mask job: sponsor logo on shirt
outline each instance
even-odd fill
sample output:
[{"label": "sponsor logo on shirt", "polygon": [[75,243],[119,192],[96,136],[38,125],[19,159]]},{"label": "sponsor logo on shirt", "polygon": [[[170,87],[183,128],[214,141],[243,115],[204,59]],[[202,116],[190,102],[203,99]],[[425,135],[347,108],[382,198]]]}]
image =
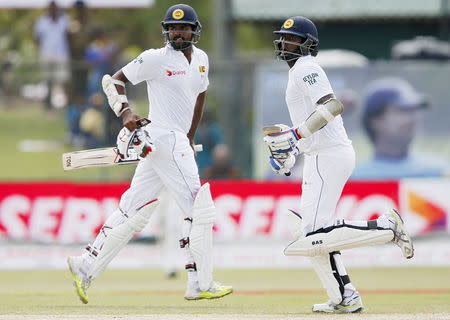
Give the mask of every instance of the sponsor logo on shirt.
[{"label": "sponsor logo on shirt", "polygon": [[182,75],[186,75],[186,71],[184,70],[174,71],[176,70],[170,71],[172,70],[166,70],[166,75],[170,77],[171,76]]},{"label": "sponsor logo on shirt", "polygon": [[199,67],[199,72],[201,73],[205,73],[206,71],[206,66],[202,66],[204,65],[200,66]]},{"label": "sponsor logo on shirt", "polygon": [[303,81],[308,84],[311,85],[315,83],[316,83],[316,78],[320,76],[316,73],[312,73],[308,75],[304,77],[303,76]]}]

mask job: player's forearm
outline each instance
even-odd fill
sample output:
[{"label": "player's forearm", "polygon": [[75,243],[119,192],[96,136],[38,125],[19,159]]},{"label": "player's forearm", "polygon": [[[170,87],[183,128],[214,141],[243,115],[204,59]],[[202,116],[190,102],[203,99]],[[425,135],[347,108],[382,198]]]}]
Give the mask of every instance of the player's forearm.
[{"label": "player's forearm", "polygon": [[205,99],[206,97],[206,91],[198,95],[194,109],[194,111],[190,129],[187,135],[189,139],[193,141],[195,134],[201,120],[203,112]]},{"label": "player's forearm", "polygon": [[333,97],[318,105],[316,109],[299,127],[294,130],[299,137],[300,138],[306,138],[310,136],[315,132],[327,125],[329,122],[333,121],[335,117],[343,112],[344,108],[343,104],[338,100]]}]

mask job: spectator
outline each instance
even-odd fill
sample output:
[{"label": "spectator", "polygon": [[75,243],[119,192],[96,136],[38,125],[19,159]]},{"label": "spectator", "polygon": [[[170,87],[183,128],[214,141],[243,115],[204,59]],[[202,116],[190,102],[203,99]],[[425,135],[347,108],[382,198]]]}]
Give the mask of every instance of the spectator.
[{"label": "spectator", "polygon": [[80,0],[77,0],[74,5],[75,16],[70,25],[69,32],[69,41],[72,58],[71,69],[74,76],[71,80],[70,97],[70,104],[81,105],[86,103],[88,68],[85,59],[85,53],[88,46],[89,45],[93,30],[93,24],[92,24],[88,14],[88,10],[84,2]]},{"label": "spectator", "polygon": [[99,147],[104,137],[104,126],[105,128],[104,117],[102,111],[103,110],[105,101],[103,93],[93,93],[89,98],[89,107],[81,114],[80,123],[80,127],[83,132],[85,139],[85,147],[90,148],[94,148]]},{"label": "spectator", "polygon": [[87,84],[88,86],[87,91],[88,97],[95,93],[102,91],[101,82],[103,75],[111,73],[115,70],[118,60],[120,52],[118,45],[112,41],[111,41],[107,31],[102,27],[98,27],[93,33],[93,39],[86,50],[85,54],[85,58],[90,67]]},{"label": "spectator", "polygon": [[63,88],[69,78],[69,62],[70,56],[68,40],[68,31],[70,20],[68,16],[60,11],[55,1],[51,1],[48,6],[48,12],[38,19],[34,27],[34,36],[38,43],[39,47],[39,60],[42,72],[48,87],[48,92],[45,101],[46,106],[49,110],[54,106],[63,107],[64,101],[58,105],[54,104],[53,94],[57,89],[65,95],[67,91]]},{"label": "spectator", "polygon": [[362,121],[364,128],[374,147],[374,157],[367,162],[358,166],[355,170],[352,178],[377,179],[394,179],[408,177],[424,177],[441,176],[445,170],[445,165],[439,164],[432,160],[419,159],[410,154],[410,147],[422,118],[423,111],[428,105],[424,95],[415,90],[407,81],[397,78],[386,78],[375,81],[371,86],[365,99]]},{"label": "spectator", "polygon": [[76,147],[80,147],[84,145],[84,140],[83,133],[80,127],[80,120],[83,110],[83,106],[81,105],[70,104],[67,109],[66,116],[66,120],[68,128],[68,142],[71,146]]},{"label": "spectator", "polygon": [[213,152],[213,161],[211,165],[204,169],[203,179],[232,179],[239,178],[241,175],[240,170],[234,166],[231,160],[231,156],[230,151],[227,145],[223,144],[219,144],[214,147]]}]

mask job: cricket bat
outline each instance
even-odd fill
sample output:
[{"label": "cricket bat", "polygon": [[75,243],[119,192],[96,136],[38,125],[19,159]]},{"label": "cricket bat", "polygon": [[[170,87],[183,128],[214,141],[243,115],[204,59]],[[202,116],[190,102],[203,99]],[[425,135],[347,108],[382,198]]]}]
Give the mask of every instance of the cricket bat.
[{"label": "cricket bat", "polygon": [[[134,149],[129,149],[128,152],[129,156],[125,159],[121,159],[117,151],[117,147],[110,147],[108,148],[100,148],[84,150],[66,153],[62,154],[62,166],[65,171],[87,168],[98,167],[104,167],[118,165],[138,163],[141,159]],[[203,150],[202,145],[194,145],[194,151],[199,152]]]},{"label": "cricket bat", "polygon": [[[62,166],[65,171],[95,167],[103,167],[126,164],[138,163],[141,158],[139,156],[132,147],[128,151],[128,158],[123,159],[118,155],[118,151],[116,147],[110,147],[108,148],[100,148],[84,150],[66,153],[62,154]],[[142,128],[151,122],[148,118],[142,118],[136,121],[139,128]],[[194,151],[199,152],[203,150],[202,145],[194,145]]]}]

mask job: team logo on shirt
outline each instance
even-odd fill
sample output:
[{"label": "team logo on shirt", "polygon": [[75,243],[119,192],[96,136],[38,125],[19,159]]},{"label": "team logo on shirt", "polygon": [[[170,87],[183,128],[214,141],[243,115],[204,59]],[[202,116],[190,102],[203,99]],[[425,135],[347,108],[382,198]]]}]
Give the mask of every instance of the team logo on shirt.
[{"label": "team logo on shirt", "polygon": [[201,73],[205,73],[206,71],[206,66],[202,66],[204,65],[200,66],[199,67],[199,72]]},{"label": "team logo on shirt", "polygon": [[312,73],[308,75],[304,77],[303,76],[303,80],[304,82],[310,84],[308,85],[312,85],[317,82],[316,79],[316,78],[320,76],[316,73]]},{"label": "team logo on shirt", "polygon": [[173,11],[172,16],[174,19],[178,20],[184,17],[184,11],[180,9],[177,9]]},{"label": "team logo on shirt", "polygon": [[283,25],[284,30],[285,29],[289,29],[290,28],[294,25],[294,21],[293,19],[289,19],[285,21]]},{"label": "team logo on shirt", "polygon": [[186,75],[186,71],[185,70],[181,70],[177,71],[166,70],[166,75],[170,77],[171,76],[182,75]]}]

